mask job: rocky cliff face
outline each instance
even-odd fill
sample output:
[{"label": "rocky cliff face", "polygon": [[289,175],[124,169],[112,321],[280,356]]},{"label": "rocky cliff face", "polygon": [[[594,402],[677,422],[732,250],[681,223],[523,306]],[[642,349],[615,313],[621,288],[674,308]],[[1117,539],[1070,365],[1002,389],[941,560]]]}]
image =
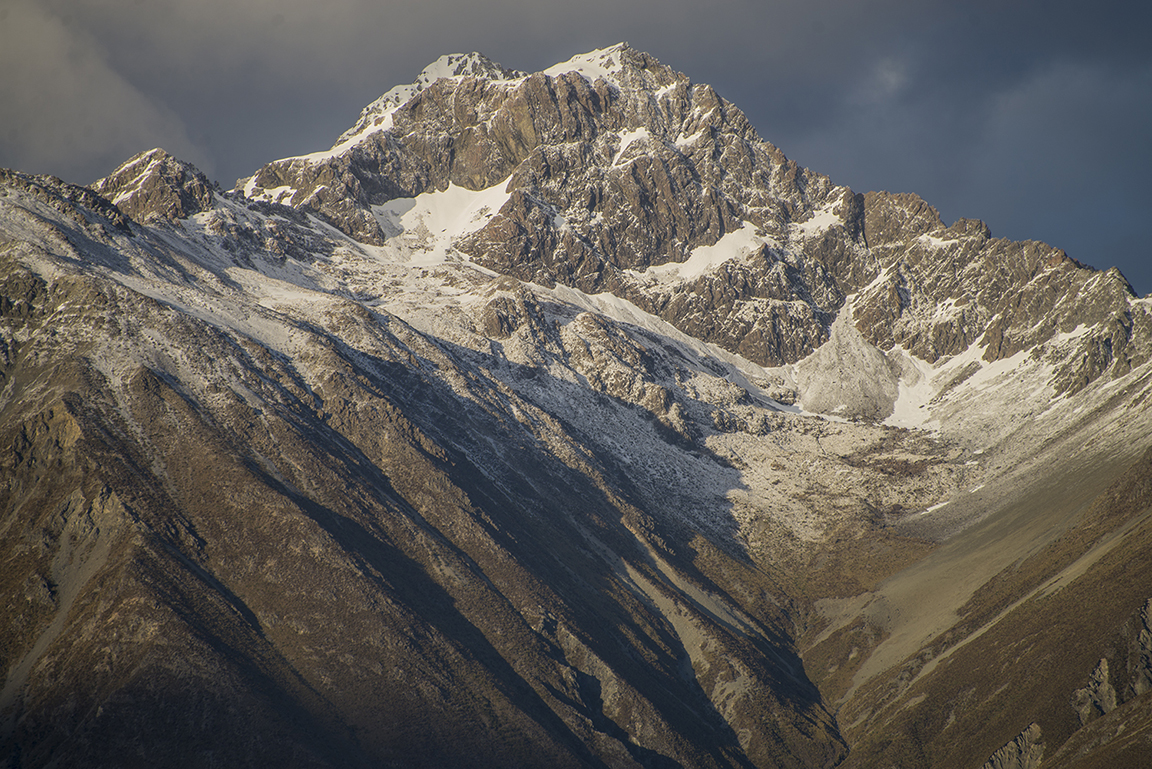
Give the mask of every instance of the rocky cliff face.
[{"label": "rocky cliff face", "polygon": [[448,56],[370,105],[330,150],[269,163],[228,193],[160,149],[138,155],[89,189],[12,171],[0,179],[0,600],[7,607],[1,636],[0,751],[10,766],[107,765],[132,760],[170,765],[463,766],[1006,766],[1134,752],[1147,676],[1143,627],[1131,616],[1152,594],[1147,548],[1152,312],[1117,272],[1097,273],[1045,244],[997,241],[979,221],[947,225],[915,195],[858,194],[789,161],[713,90],[624,45],[527,75],[473,54]]},{"label": "rocky cliff face", "polygon": [[[564,284],[589,293],[612,291],[696,337],[718,344],[764,366],[798,361],[827,340],[832,321],[848,294],[854,295],[857,325],[871,344],[885,350],[895,345],[931,363],[981,342],[987,361],[1003,359],[1084,327],[1093,329],[1072,355],[1082,362],[1066,369],[1060,390],[1076,390],[1111,368],[1122,374],[1152,355],[1145,315],[1128,313],[1131,290],[1119,274],[1096,275],[1048,245],[994,240],[983,223],[964,219],[947,228],[935,210],[914,195],[857,194],[795,164],[757,134],[737,107],[647,55],[623,45],[579,57],[532,76],[503,69],[475,55],[453,69],[435,63],[414,85],[382,97],[330,151],[271,163],[237,185],[247,196],[276,200],[322,215],[347,234],[375,244],[386,240],[371,207],[453,184],[473,191],[500,185],[510,196],[493,218],[457,246],[484,267],[541,285]],[[1090,291],[1088,280],[1103,280],[1106,286]],[[723,264],[717,271],[700,269],[699,264]]]},{"label": "rocky cliff face", "polygon": [[[759,138],[742,113],[708,86],[696,84],[646,54],[621,46],[581,57],[528,77],[453,75],[423,87],[410,101],[387,110],[327,153],[273,162],[237,185],[250,197],[275,199],[322,214],[344,232],[370,242],[382,242],[385,236],[371,216],[372,206],[454,184],[473,191],[499,185],[512,194],[495,217],[458,246],[475,261],[505,274],[550,287],[558,282],[591,293],[610,290],[703,339],[720,342],[760,362],[798,359],[819,344],[844,294],[825,262],[845,262],[846,270],[862,279],[867,270],[852,261],[862,252],[861,205],[853,194],[787,160],[779,150]],[[658,268],[686,262],[694,250],[741,231],[744,256],[719,278]],[[822,206],[826,216],[844,215],[842,239],[809,238],[829,221],[795,229],[793,223],[810,222]],[[781,247],[795,240],[816,244],[784,251]]]}]

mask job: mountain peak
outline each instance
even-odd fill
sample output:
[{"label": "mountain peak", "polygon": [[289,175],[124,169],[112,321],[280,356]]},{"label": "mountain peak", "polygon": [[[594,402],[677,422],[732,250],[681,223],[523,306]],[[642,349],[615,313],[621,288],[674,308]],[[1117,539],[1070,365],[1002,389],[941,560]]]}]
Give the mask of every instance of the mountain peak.
[{"label": "mountain peak", "polygon": [[524,76],[523,72],[507,68],[478,52],[458,53],[443,55],[424,69],[414,83],[428,85],[441,78],[475,77],[496,80],[513,79]]},{"label": "mountain peak", "polygon": [[27,766],[120,764],[125,751],[152,765],[211,748],[214,765],[371,766],[827,767],[1004,765],[1047,744],[1046,769],[1081,763],[1142,766],[1152,616],[1152,300],[1136,300],[1119,272],[1094,273],[1047,244],[996,239],[974,219],[949,225],[918,195],[854,192],[789,161],[714,90],[621,43],[522,78],[475,53],[445,56],[380,103],[359,132],[332,150],[267,163],[234,194],[219,194],[195,168],[159,149],[136,155],[91,190],[0,168],[0,606],[18,607],[0,626],[7,679],[0,694],[0,751]]},{"label": "mountain peak", "polygon": [[413,83],[394,87],[365,107],[355,125],[339,137],[333,147],[337,147],[352,138],[381,123],[389,113],[410,100],[434,83],[441,79],[458,79],[469,77],[491,80],[510,80],[524,77],[527,73],[505,67],[478,52],[448,54],[440,57],[422,70]]},{"label": "mountain peak", "polygon": [[634,48],[624,41],[612,46],[577,55],[542,71],[545,76],[554,77],[576,72],[592,82],[602,78],[619,88],[639,87],[654,90],[666,87],[678,79],[684,79],[652,55]]},{"label": "mountain peak", "polygon": [[574,56],[543,71],[545,75],[556,76],[569,72],[578,72],[594,79],[599,76],[611,77],[621,72],[637,52],[626,43],[622,42],[609,47]]},{"label": "mountain peak", "polygon": [[159,147],[136,155],[122,164],[110,174],[92,185],[93,190],[110,201],[131,218],[141,222],[153,219],[175,220],[184,218],[212,207],[214,184],[193,165],[171,155]]}]

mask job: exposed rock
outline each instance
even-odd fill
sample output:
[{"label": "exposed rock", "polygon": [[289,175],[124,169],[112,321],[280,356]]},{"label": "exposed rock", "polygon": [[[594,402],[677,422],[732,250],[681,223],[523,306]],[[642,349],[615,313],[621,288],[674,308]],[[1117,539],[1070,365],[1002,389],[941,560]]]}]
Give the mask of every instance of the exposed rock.
[{"label": "exposed rock", "polygon": [[1110,712],[1117,707],[1117,695],[1109,677],[1108,662],[1106,658],[1102,658],[1092,674],[1086,687],[1075,691],[1071,699],[1072,707],[1076,711],[1082,725]]},{"label": "exposed rock", "polygon": [[91,189],[109,200],[136,221],[146,222],[156,219],[172,221],[188,217],[211,208],[215,192],[213,183],[193,166],[177,159],[160,149],[154,149],[139,154],[125,162],[108,176],[94,183]]},{"label": "exposed rock", "polygon": [[96,217],[105,220],[109,225],[126,234],[131,234],[129,221],[118,207],[88,188],[69,184],[55,177],[43,175],[31,175],[7,169],[0,169],[0,185],[8,189],[26,192],[39,202],[64,215],[74,222],[90,230],[90,219]]},{"label": "exposed rock", "polygon": [[[230,193],[217,193],[194,169],[158,151],[138,157],[98,185],[124,207],[55,179],[5,172],[0,193],[0,666],[0,754],[30,766],[114,763],[321,766],[433,765],[960,768],[978,765],[1015,730],[1035,722],[989,759],[989,767],[1033,767],[1049,742],[1077,760],[1119,745],[1138,756],[1152,669],[1151,605],[1106,641],[1152,586],[1147,544],[1152,422],[1152,302],[1136,300],[1121,275],[1091,271],[1046,244],[1000,241],[976,220],[946,225],[915,195],[857,194],[789,161],[716,92],[624,45],[525,76],[475,55],[448,57],[370,106],[330,151],[270,163]],[[1078,732],[1068,696],[1076,687],[1087,722]]]},{"label": "exposed rock", "polygon": [[1152,599],[1149,600],[1140,612],[1130,636],[1130,641],[1127,670],[1127,680],[1123,692],[1124,701],[1136,698],[1152,689]]},{"label": "exposed rock", "polygon": [[886,192],[869,192],[864,195],[864,229],[866,241],[870,248],[903,247],[908,240],[945,228],[937,210],[917,195],[909,193],[893,194]]},{"label": "exposed rock", "polygon": [[1038,769],[1041,765],[1045,749],[1040,728],[1037,724],[1033,723],[1019,735],[1000,749],[982,765],[981,769]]},{"label": "exposed rock", "polygon": [[1143,694],[1152,688],[1152,599],[1150,599],[1120,630],[1110,652],[1112,663],[1110,671],[1109,657],[1102,657],[1089,679],[1086,686],[1073,692],[1070,705],[1076,712],[1082,726],[1115,710],[1118,706]]},{"label": "exposed rock", "polygon": [[506,68],[477,53],[465,54],[451,54],[443,56],[423,71],[411,85],[396,86],[375,101],[364,108],[356,124],[338,138],[334,146],[338,146],[358,135],[363,134],[381,125],[392,111],[409,101],[422,91],[442,78],[453,78],[470,77],[485,80],[505,80],[523,77],[528,74]]}]

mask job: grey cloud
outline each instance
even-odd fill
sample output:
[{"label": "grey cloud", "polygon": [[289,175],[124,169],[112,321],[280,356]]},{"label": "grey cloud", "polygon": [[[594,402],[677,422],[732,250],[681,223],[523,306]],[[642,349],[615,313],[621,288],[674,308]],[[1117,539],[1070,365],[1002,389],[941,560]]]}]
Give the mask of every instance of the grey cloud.
[{"label": "grey cloud", "polygon": [[6,163],[38,172],[54,173],[78,181],[90,182],[127,157],[163,141],[177,152],[211,167],[210,155],[189,138],[179,115],[147,96],[110,68],[98,44],[79,30],[69,28],[63,19],[26,0],[9,0],[0,33],[0,102],[5,106],[0,127],[0,154]]},{"label": "grey cloud", "polygon": [[1045,239],[1062,247],[1073,256],[1103,268],[1119,264],[1131,282],[1145,292],[1152,288],[1152,250],[1137,236],[1152,209],[1152,189],[1148,184],[1148,138],[1152,133],[1152,64],[1135,70],[1064,62],[1034,74],[999,96],[987,123],[968,184],[961,188],[964,195],[982,200],[995,212],[989,219],[1002,219],[1002,234],[1015,238],[1038,237],[1029,233],[1045,232]]}]

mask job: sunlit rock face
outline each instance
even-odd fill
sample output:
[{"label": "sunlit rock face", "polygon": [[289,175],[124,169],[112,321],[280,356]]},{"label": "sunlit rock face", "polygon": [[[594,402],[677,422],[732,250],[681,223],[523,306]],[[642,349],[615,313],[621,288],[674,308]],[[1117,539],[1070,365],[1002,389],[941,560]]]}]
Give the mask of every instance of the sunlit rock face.
[{"label": "sunlit rock face", "polygon": [[1115,271],[1097,273],[1045,244],[995,240],[981,222],[946,224],[915,194],[857,193],[792,163],[714,90],[623,44],[576,57],[537,74],[512,71],[477,54],[447,56],[369,105],[330,150],[271,162],[227,192],[161,149],[139,154],[88,189],[14,171],[0,172],[0,599],[6,607],[1,631],[0,752],[12,766],[203,765],[367,766],[820,767],[1074,766],[1094,755],[1136,760],[1147,725],[1149,549],[1152,310]]}]

